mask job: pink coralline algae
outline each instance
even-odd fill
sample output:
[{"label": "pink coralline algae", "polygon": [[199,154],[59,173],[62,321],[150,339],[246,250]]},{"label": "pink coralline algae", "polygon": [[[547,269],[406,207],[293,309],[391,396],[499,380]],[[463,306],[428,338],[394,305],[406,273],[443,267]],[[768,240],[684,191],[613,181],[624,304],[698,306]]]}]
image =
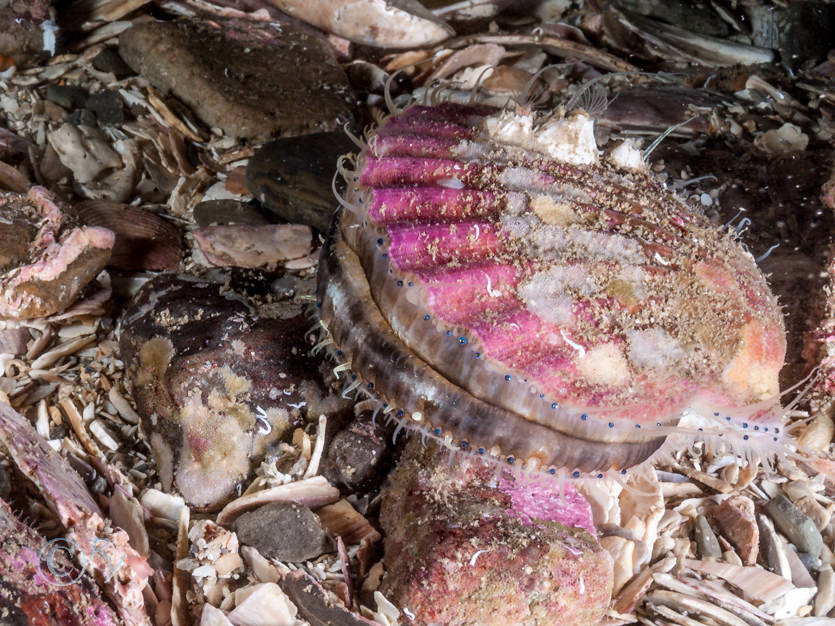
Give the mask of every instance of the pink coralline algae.
[{"label": "pink coralline algae", "polygon": [[385,532],[386,575],[381,588],[387,598],[402,609],[414,625],[481,626],[516,624],[544,626],[590,626],[599,622],[611,599],[613,573],[611,556],[596,540],[588,503],[566,482],[562,499],[555,481],[540,475],[533,480],[505,470],[497,482],[495,468],[472,456],[456,456],[456,462],[450,465],[436,446],[423,447],[419,439],[414,437],[382,494],[380,522]]},{"label": "pink coralline algae", "polygon": [[57,198],[43,187],[34,187],[26,194],[0,193],[0,318],[24,319],[50,315],[63,310],[75,301],[83,290],[105,266],[114,244],[114,234],[109,230],[97,227],[75,226],[73,221],[59,206]]},{"label": "pink coralline algae", "polygon": [[639,152],[625,143],[601,157],[594,140],[592,120],[581,112],[563,116],[447,104],[432,107],[414,106],[383,121],[355,160],[355,170],[339,165],[348,187],[342,210],[323,249],[318,285],[324,340],[350,381],[378,399],[385,415],[447,446],[519,467],[537,468],[566,477],[622,472],[654,455],[670,435],[702,439],[740,454],[768,454],[779,448],[783,434],[778,379],[786,348],[782,314],[752,256],[726,231],[715,227],[650,175]]}]

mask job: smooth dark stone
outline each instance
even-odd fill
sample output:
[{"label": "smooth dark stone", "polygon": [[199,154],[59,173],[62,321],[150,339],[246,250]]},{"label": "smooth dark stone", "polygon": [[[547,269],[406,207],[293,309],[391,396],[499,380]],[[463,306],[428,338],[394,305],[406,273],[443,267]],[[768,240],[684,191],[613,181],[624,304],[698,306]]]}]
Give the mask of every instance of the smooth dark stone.
[{"label": "smooth dark stone", "polygon": [[11,494],[12,486],[10,472],[9,468],[0,468],[0,499],[4,500],[8,500]]},{"label": "smooth dark stone", "polygon": [[75,126],[83,126],[96,127],[98,126],[97,119],[94,113],[88,109],[84,108],[78,108],[73,111],[67,116],[66,121],[68,123]]},{"label": "smooth dark stone", "polygon": [[246,172],[247,187],[265,209],[286,221],[308,225],[322,233],[326,232],[333,214],[339,205],[333,196],[332,183],[336,168],[337,159],[343,154],[359,151],[356,146],[341,130],[290,138],[270,142],[257,151],[249,161]]},{"label": "smooth dark stone", "polygon": [[383,469],[388,468],[390,456],[391,430],[382,425],[383,419],[380,415],[376,423],[372,423],[370,414],[366,413],[348,424],[344,429],[335,434],[330,443],[323,465],[323,473],[333,483],[343,487],[352,492],[366,491],[376,486],[383,478]]},{"label": "smooth dark stone", "polygon": [[795,506],[787,497],[781,494],[766,503],[764,509],[774,523],[776,528],[786,536],[797,548],[799,552],[805,552],[814,557],[820,557],[823,545],[822,535],[812,520]]},{"label": "smooth dark stone", "polygon": [[680,0],[666,0],[662,2],[647,2],[643,0],[618,0],[614,3],[618,8],[649,17],[655,18],[670,24],[683,27],[692,32],[721,38],[732,34],[731,27],[706,3],[700,7],[694,6],[696,3]]},{"label": "smooth dark stone", "polygon": [[105,125],[115,125],[123,123],[125,119],[120,96],[114,91],[110,90],[103,90],[89,96],[86,103],[86,107],[94,113],[100,124]]},{"label": "smooth dark stone", "polygon": [[115,49],[111,47],[106,47],[91,61],[93,66],[97,71],[112,73],[119,80],[135,74],[135,73],[125,62]]},{"label": "smooth dark stone", "polygon": [[81,87],[72,85],[65,85],[49,84],[46,89],[46,99],[56,104],[69,111],[73,111],[84,106],[88,96],[87,91]]},{"label": "smooth dark stone", "polygon": [[315,558],[334,549],[334,543],[321,526],[317,517],[309,508],[295,503],[286,503],[280,502],[266,505],[241,515],[235,522],[235,529],[240,543],[255,547],[264,557],[286,562],[301,562]]},{"label": "smooth dark stone", "polygon": [[281,588],[288,596],[299,611],[300,616],[307,620],[313,626],[370,626],[371,622],[351,612],[340,604],[334,602],[316,579],[301,569],[293,572],[283,577],[278,583]]},{"label": "smooth dark stone", "polygon": [[193,210],[193,216],[198,226],[202,228],[215,224],[240,224],[258,226],[269,224],[270,222],[259,209],[251,204],[229,199],[222,200],[210,200],[198,203]]},{"label": "smooth dark stone", "polygon": [[835,5],[817,1],[802,2],[792,2],[786,8],[778,8],[770,4],[762,4],[746,7],[750,23],[752,41],[756,45],[777,50],[783,62],[790,67],[795,68],[822,60],[832,46],[832,31],[835,26]]}]

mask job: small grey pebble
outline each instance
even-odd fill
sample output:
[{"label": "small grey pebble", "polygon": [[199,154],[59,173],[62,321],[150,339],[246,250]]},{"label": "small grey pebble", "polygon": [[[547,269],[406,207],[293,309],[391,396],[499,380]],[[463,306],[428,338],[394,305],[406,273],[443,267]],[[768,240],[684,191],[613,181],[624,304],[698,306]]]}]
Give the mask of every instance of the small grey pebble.
[{"label": "small grey pebble", "polygon": [[822,535],[812,520],[795,506],[787,497],[781,494],[766,503],[764,510],[773,521],[777,529],[781,532],[797,547],[798,552],[807,552],[813,557],[819,557],[823,547]]},{"label": "small grey pebble", "polygon": [[694,529],[695,537],[700,553],[703,558],[711,557],[718,558],[722,556],[722,551],[718,541],[712,529],[704,516],[705,515],[698,515],[695,520]]},{"label": "small grey pebble", "polygon": [[821,566],[821,559],[804,552],[797,552],[796,554],[801,562],[808,571],[812,573],[816,572]]},{"label": "small grey pebble", "polygon": [[263,556],[286,562],[300,562],[315,558],[334,549],[334,543],[322,528],[316,515],[307,507],[293,503],[283,503],[279,502],[266,505],[243,514],[235,521],[235,529],[240,543],[255,547]]}]

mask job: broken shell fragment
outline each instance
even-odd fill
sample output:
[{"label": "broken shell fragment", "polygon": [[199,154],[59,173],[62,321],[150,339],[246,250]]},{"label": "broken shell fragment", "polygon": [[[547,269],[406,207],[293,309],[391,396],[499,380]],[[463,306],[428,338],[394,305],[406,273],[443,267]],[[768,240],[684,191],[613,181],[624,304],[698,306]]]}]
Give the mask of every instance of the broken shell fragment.
[{"label": "broken shell fragment", "polygon": [[174,224],[150,211],[104,200],[90,200],[74,206],[72,211],[86,225],[105,228],[113,232],[115,237],[112,253],[107,266],[129,271],[144,270],[175,270],[182,257],[182,247],[180,231]]},{"label": "broken shell fragment", "polygon": [[296,0],[269,0],[276,6],[286,13],[346,39],[362,44],[384,48],[411,48],[425,46],[440,42],[454,34],[453,30],[415,0],[367,0],[360,2],[353,0],[327,0],[313,3]]}]

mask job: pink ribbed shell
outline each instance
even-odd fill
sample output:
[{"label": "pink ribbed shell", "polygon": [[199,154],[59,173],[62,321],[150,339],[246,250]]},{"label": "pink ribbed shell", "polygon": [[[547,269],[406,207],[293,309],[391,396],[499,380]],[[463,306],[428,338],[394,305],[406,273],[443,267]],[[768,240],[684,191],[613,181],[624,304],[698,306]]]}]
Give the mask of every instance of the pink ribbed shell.
[{"label": "pink ribbed shell", "polygon": [[726,232],[711,225],[646,172],[620,169],[604,158],[590,165],[574,165],[537,150],[524,136],[512,144],[489,136],[485,119],[503,114],[491,109],[446,104],[435,107],[416,106],[383,122],[360,155],[345,201],[354,208],[341,214],[323,251],[320,273],[321,317],[337,347],[337,359],[386,403],[390,415],[456,447],[514,462],[535,459],[540,465],[584,472],[626,468],[644,460],[656,450],[685,412],[698,413],[732,431],[770,439],[779,426],[777,377],[786,350],[781,312],[753,258]]}]

